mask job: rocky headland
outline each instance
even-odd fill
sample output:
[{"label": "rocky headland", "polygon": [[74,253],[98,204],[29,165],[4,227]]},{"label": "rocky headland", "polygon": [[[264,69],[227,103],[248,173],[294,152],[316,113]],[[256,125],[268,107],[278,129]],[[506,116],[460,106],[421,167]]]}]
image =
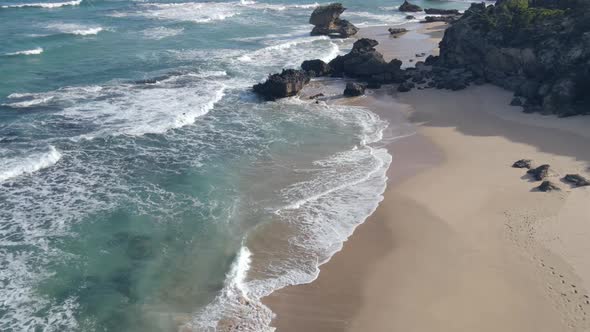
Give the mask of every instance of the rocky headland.
[{"label": "rocky headland", "polygon": [[[344,56],[339,56],[328,63],[318,60],[304,61],[300,76],[329,76],[354,78],[369,83],[369,87],[375,88],[385,84],[399,84],[397,90],[404,93],[414,88],[423,89],[431,88],[461,90],[472,84],[492,83],[514,92],[513,106],[524,106],[525,112],[536,112],[566,116],[590,113],[590,94],[586,93],[590,85],[590,3],[582,0],[553,1],[549,0],[498,0],[495,5],[474,4],[462,15],[455,10],[425,9],[426,13],[438,14],[434,20],[443,20],[451,23],[440,43],[440,56],[430,56],[423,61],[417,61],[414,67],[401,69],[402,62],[395,59],[386,63],[383,57],[375,48],[377,41],[364,38],[355,42],[352,50]],[[345,10],[340,3],[317,7],[309,21],[316,26],[311,34],[335,34],[343,37],[356,33],[357,29],[347,21],[339,19],[340,14]],[[293,90],[282,95],[289,96],[307,82],[301,78],[302,84],[295,84]],[[419,9],[406,1],[399,10]],[[393,34],[401,32],[394,29]]]}]

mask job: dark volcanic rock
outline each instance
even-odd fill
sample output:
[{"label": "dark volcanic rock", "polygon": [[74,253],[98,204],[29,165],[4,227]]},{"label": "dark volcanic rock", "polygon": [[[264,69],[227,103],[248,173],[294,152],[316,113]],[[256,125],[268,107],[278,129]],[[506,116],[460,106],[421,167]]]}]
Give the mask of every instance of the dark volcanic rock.
[{"label": "dark volcanic rock", "polygon": [[351,97],[360,96],[365,94],[365,86],[358,83],[351,82],[347,83],[347,84],[343,94],[345,95],[343,96]]},{"label": "dark volcanic rock", "polygon": [[308,23],[315,25],[310,35],[326,35],[334,37],[346,38],[356,34],[358,32],[358,28],[348,21],[339,18],[342,13],[346,10],[340,3],[333,3],[333,4],[317,7],[313,12]]},{"label": "dark volcanic rock", "polygon": [[461,17],[459,16],[426,16],[423,21],[420,22],[423,23],[442,22],[449,23],[453,23],[459,19]]},{"label": "dark volcanic rock", "polygon": [[401,61],[395,59],[389,62],[385,61],[382,54],[376,51],[374,47],[378,45],[378,42],[372,39],[362,38],[354,43],[351,52],[345,55],[336,57],[329,64],[335,76],[340,76],[345,75],[365,80],[384,84],[402,81],[403,73],[401,69]]},{"label": "dark volcanic rock", "polygon": [[329,65],[323,61],[318,59],[314,59],[316,60],[307,60],[302,63],[301,66],[302,69],[312,76],[317,76],[317,77],[329,75],[331,71]]},{"label": "dark volcanic rock", "polygon": [[382,84],[378,82],[370,81],[369,81],[366,87],[368,89],[380,89],[382,86]]},{"label": "dark volcanic rock", "polygon": [[388,30],[391,35],[398,35],[407,32],[408,30],[404,28],[389,28]]},{"label": "dark volcanic rock", "polygon": [[297,94],[310,80],[310,76],[305,71],[301,70],[288,69],[281,72],[283,73],[270,75],[265,82],[254,85],[253,90],[267,100],[273,100],[293,96]]},{"label": "dark volcanic rock", "polygon": [[584,186],[588,186],[590,185],[590,181],[583,177],[583,176],[576,174],[569,174],[564,177],[564,181],[568,182],[572,184],[576,187]]},{"label": "dark volcanic rock", "polygon": [[540,181],[547,177],[548,175],[549,170],[550,166],[546,164],[533,169],[528,170],[527,173],[531,175],[534,179]]},{"label": "dark volcanic rock", "polygon": [[398,86],[397,91],[402,92],[408,92],[415,87],[415,84],[411,82],[403,82]]},{"label": "dark volcanic rock", "polygon": [[423,10],[426,14],[437,15],[460,15],[460,14],[459,10],[453,9],[441,9],[431,8],[427,8]]},{"label": "dark volcanic rock", "polygon": [[517,161],[511,166],[514,168],[525,168],[530,169],[532,161],[528,159],[522,159]]},{"label": "dark volcanic rock", "polygon": [[408,15],[404,18],[407,20],[411,20],[416,19],[416,17],[412,15]]},{"label": "dark volcanic rock", "polygon": [[440,45],[440,60],[438,65],[450,68],[467,68],[486,81],[515,92],[516,96],[526,98],[525,111],[564,116],[590,113],[590,95],[587,91],[590,87],[590,1],[566,0],[502,0],[491,6],[483,4],[472,4],[462,17],[448,28]]},{"label": "dark volcanic rock", "polygon": [[517,97],[515,97],[511,100],[510,105],[513,106],[523,106],[523,102],[522,102],[521,98]]},{"label": "dark volcanic rock", "polygon": [[319,93],[314,95],[313,95],[309,97],[310,100],[317,99],[321,97],[324,97],[324,94],[323,93]]},{"label": "dark volcanic rock", "polygon": [[422,8],[420,6],[413,4],[409,3],[407,0],[405,0],[403,4],[397,9],[402,12],[418,12],[422,11]]},{"label": "dark volcanic rock", "polygon": [[556,191],[560,191],[561,189],[553,183],[550,181],[543,181],[540,186],[537,187],[538,190],[544,192]]}]

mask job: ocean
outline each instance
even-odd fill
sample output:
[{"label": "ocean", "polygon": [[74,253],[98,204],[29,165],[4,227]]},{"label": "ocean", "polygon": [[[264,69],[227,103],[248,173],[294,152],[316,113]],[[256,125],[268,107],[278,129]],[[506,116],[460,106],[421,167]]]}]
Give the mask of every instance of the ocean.
[{"label": "ocean", "polygon": [[[384,132],[402,135],[403,130],[361,107],[318,104],[294,97],[276,102],[261,102],[249,87],[283,68],[296,68],[305,59],[329,60],[350,50],[353,41],[310,36],[309,15],[318,3],[300,0],[166,2],[154,0],[1,1],[0,6],[0,221],[0,331],[269,331],[273,314],[259,299],[284,286],[312,282],[319,272],[319,266],[339,250],[352,231],[374,211],[382,198],[392,157],[382,144]],[[401,0],[342,1],[348,9],[342,17],[361,27],[402,24],[406,15],[395,10]],[[426,7],[467,8],[468,2],[416,1]]]}]

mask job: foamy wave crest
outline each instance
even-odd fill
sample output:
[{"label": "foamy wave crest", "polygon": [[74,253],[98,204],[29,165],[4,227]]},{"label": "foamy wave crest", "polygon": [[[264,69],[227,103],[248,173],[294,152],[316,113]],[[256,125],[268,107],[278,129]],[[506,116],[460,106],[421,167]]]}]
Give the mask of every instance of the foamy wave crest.
[{"label": "foamy wave crest", "polygon": [[17,51],[18,52],[7,53],[4,55],[9,56],[28,55],[38,55],[43,53],[44,51],[44,49],[40,47],[37,48],[29,50]]},{"label": "foamy wave crest", "polygon": [[63,34],[71,34],[75,35],[84,36],[95,35],[104,30],[104,28],[97,26],[86,26],[78,24],[68,23],[55,23],[47,26],[47,29],[53,30]]},{"label": "foamy wave crest", "polygon": [[279,43],[245,54],[236,59],[243,63],[259,63],[268,66],[298,66],[306,59],[318,58],[327,61],[331,60],[341,52],[340,47],[345,41],[339,40],[332,40],[326,36],[312,37],[305,37],[287,41],[279,41]]},{"label": "foamy wave crest", "polygon": [[218,3],[214,2],[202,3],[192,3],[178,3],[158,4],[152,3],[142,5],[146,10],[137,14],[149,18],[178,21],[182,21],[200,23],[206,23],[223,20],[239,14],[234,5],[227,3]]},{"label": "foamy wave crest", "polygon": [[312,9],[318,7],[320,3],[306,4],[277,4],[261,3],[256,1],[252,1],[242,0],[240,3],[242,6],[255,9],[269,10],[282,11],[294,9]]},{"label": "foamy wave crest", "polygon": [[27,156],[12,158],[2,158],[0,161],[0,182],[2,182],[23,175],[33,173],[56,164],[62,156],[60,152],[55,147],[50,146],[48,150],[49,151],[33,153]]},{"label": "foamy wave crest", "polygon": [[[334,154],[325,159],[316,161],[305,172],[311,175],[309,180],[298,182],[282,190],[280,194],[288,204],[277,208],[273,223],[256,230],[262,238],[271,233],[276,235],[283,233],[279,246],[274,240],[271,248],[263,246],[256,251],[248,252],[247,264],[243,264],[245,247],[233,263],[241,273],[229,273],[223,291],[212,303],[196,314],[192,322],[186,328],[193,331],[274,331],[270,324],[274,314],[260,300],[274,291],[290,285],[308,283],[317,278],[320,266],[342,248],[342,244],[367,217],[374,212],[383,196],[387,180],[386,172],[391,162],[391,156],[384,147],[370,146],[381,140],[387,124],[376,115],[362,108],[338,106],[310,106],[312,111],[331,118],[348,127],[356,127],[359,132],[356,145],[349,150]],[[256,276],[250,276],[242,270],[249,271],[251,265],[256,267]]]},{"label": "foamy wave crest", "polygon": [[70,87],[50,92],[27,94],[13,94],[8,97],[15,102],[5,104],[5,106],[19,108],[38,106],[48,106],[62,110],[59,114],[64,122],[93,129],[81,138],[92,138],[98,136],[121,135],[142,135],[148,133],[163,133],[170,129],[192,124],[196,119],[211,110],[224,96],[226,87],[220,80],[225,78],[225,72],[214,72],[191,73],[179,75],[169,75],[152,79],[142,80],[135,83],[125,83],[102,86]]},{"label": "foamy wave crest", "polygon": [[83,0],[77,0],[73,1],[66,2],[48,3],[36,3],[20,4],[6,5],[0,6],[0,8],[24,8],[28,7],[41,8],[57,8],[67,6],[76,6],[81,4]]},{"label": "foamy wave crest", "polygon": [[176,29],[163,27],[155,27],[157,28],[152,28],[144,30],[143,33],[144,37],[148,39],[159,40],[179,35],[183,33],[184,29],[185,28],[180,28]]},{"label": "foamy wave crest", "polygon": [[366,12],[354,12],[350,11],[346,16],[355,17],[366,21],[361,22],[355,22],[355,25],[360,26],[374,26],[383,25],[400,24],[406,22],[405,16],[399,13],[385,14],[378,14]]}]

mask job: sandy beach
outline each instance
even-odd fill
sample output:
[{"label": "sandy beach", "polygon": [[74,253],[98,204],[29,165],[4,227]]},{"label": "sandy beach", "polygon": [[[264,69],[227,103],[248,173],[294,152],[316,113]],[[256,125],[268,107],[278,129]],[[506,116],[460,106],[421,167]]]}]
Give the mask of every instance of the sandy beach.
[{"label": "sandy beach", "polygon": [[[319,278],[310,284],[289,287],[274,293],[264,300],[277,315],[273,323],[278,331],[454,331],[519,331],[589,331],[590,325],[586,318],[590,311],[590,261],[587,237],[590,233],[590,187],[573,188],[560,180],[564,175],[574,173],[590,176],[589,117],[561,118],[523,114],[520,108],[509,106],[512,93],[485,84],[456,92],[431,89],[399,94],[390,86],[347,102],[370,108],[391,122],[406,118],[415,126],[416,134],[388,142],[387,146],[393,156],[388,186],[379,208],[353,235],[330,261],[322,266]],[[442,34],[441,25],[425,25],[395,39],[383,34],[386,29],[364,29],[363,36],[374,36],[381,44],[379,49],[386,57],[403,59],[405,66],[417,52],[437,53],[436,45]],[[562,189],[558,192],[544,193],[533,189],[540,184],[527,176],[525,170],[510,167],[513,162],[521,158],[532,159],[534,165],[551,164],[550,179]]]}]

